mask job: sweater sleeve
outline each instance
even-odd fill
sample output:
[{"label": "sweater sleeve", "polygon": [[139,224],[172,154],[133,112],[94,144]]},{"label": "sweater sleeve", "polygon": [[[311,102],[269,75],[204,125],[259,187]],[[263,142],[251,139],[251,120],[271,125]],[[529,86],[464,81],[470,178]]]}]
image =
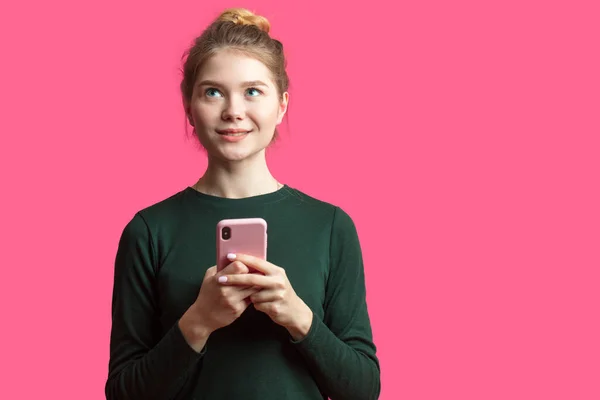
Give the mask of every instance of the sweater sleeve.
[{"label": "sweater sleeve", "polygon": [[115,262],[114,281],[112,300],[112,324],[110,340],[110,354],[108,378],[105,387],[106,400],[169,399],[183,387],[187,371],[202,358],[204,351],[197,353],[188,345],[176,322],[162,338],[158,315],[155,288],[155,270],[156,260],[153,250],[152,240],[147,224],[138,212],[125,228],[120,239]]},{"label": "sweater sleeve", "polygon": [[380,367],[372,337],[372,331],[366,303],[365,278],[361,248],[355,226],[349,215],[337,207],[333,218],[330,249],[330,270],[326,290],[324,320],[319,319],[314,312],[311,327],[306,337],[294,343],[302,354],[313,372],[321,389],[333,400],[373,400],[379,398],[380,388]]}]

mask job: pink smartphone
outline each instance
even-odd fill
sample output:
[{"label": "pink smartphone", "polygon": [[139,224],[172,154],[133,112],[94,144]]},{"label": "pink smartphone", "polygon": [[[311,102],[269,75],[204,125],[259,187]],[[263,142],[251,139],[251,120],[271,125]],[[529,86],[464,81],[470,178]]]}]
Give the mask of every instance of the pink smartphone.
[{"label": "pink smartphone", "polygon": [[220,221],[217,225],[217,271],[220,271],[232,262],[227,259],[227,253],[239,253],[246,254],[261,258],[266,260],[267,244],[267,224],[265,220],[261,218],[239,218],[237,219],[227,219]]}]

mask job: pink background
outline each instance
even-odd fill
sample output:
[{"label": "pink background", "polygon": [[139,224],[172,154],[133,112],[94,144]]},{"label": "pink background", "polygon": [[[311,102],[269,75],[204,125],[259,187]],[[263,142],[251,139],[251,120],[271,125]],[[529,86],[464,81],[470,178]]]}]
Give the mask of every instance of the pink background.
[{"label": "pink background", "polygon": [[41,1],[5,2],[0,7],[1,74],[0,161],[2,195],[1,368],[0,399],[102,399],[107,370],[113,264],[119,234],[134,212],[194,183],[205,167],[204,155],[186,135],[178,90],[180,57],[192,38],[225,7],[241,5],[265,15],[286,47],[292,84],[289,120],[284,123],[282,139],[270,154],[271,169],[281,181],[346,209],[356,221],[364,248],[370,312],[382,367],[382,399],[600,399],[600,161],[600,52],[599,10],[595,1],[435,1],[379,2],[219,1],[111,2]]}]

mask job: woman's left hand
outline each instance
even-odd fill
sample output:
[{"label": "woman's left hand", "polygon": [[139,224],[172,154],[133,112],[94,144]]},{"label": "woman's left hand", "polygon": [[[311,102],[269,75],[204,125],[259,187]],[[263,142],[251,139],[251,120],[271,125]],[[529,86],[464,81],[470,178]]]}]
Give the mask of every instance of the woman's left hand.
[{"label": "woman's left hand", "polygon": [[262,289],[249,297],[257,310],[266,313],[276,323],[286,328],[294,340],[299,340],[307,335],[312,323],[313,312],[295,292],[288,279],[284,269],[259,258],[243,254],[230,254],[227,258],[231,261],[239,261],[248,267],[261,273],[223,275],[219,278],[219,282],[224,285],[247,286],[252,286]]}]

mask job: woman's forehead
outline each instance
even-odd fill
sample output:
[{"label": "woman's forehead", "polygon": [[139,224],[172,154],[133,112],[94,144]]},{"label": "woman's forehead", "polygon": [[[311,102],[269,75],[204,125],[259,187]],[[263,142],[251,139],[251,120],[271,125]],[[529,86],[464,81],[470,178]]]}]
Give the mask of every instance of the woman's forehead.
[{"label": "woman's forehead", "polygon": [[261,82],[269,86],[273,85],[269,69],[260,61],[250,56],[235,52],[219,52],[206,61],[203,66],[198,72],[196,82],[209,81],[223,85],[232,86],[242,86],[250,82]]}]

